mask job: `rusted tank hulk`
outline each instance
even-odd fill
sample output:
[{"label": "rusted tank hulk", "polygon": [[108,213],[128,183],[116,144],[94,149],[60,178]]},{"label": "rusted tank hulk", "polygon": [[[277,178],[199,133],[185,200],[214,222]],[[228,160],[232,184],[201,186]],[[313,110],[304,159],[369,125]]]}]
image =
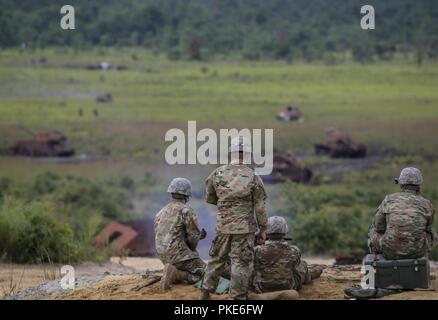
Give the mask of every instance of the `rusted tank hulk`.
[{"label": "rusted tank hulk", "polygon": [[20,128],[33,135],[33,139],[16,141],[10,148],[10,152],[14,155],[37,157],[69,157],[74,155],[75,151],[72,147],[70,147],[64,134],[57,130],[42,132],[36,134],[25,128],[21,127]]},{"label": "rusted tank hulk", "polygon": [[326,128],[325,131],[325,144],[315,144],[315,151],[317,155],[328,155],[333,158],[362,158],[366,157],[367,153],[367,147],[362,144],[357,144],[352,141],[344,130],[336,128]]},{"label": "rusted tank hulk", "polygon": [[302,166],[292,153],[287,153],[285,154],[275,154],[273,158],[273,171],[271,175],[264,178],[263,180],[267,183],[274,183],[283,182],[286,180],[290,180],[294,182],[300,182],[304,183],[309,182],[313,174],[313,173],[310,169],[302,167]]},{"label": "rusted tank hulk", "polygon": [[303,116],[301,111],[298,107],[294,106],[287,106],[284,110],[278,113],[277,114],[277,119],[283,121],[301,121]]},{"label": "rusted tank hulk", "polygon": [[104,94],[100,94],[96,96],[96,102],[101,103],[111,103],[113,100],[112,94],[110,93],[106,93]]}]

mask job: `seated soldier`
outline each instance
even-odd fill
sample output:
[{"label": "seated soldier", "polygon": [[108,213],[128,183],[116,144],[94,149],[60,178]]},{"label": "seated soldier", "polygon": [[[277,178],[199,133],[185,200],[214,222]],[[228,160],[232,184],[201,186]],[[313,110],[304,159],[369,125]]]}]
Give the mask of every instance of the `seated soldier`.
[{"label": "seated soldier", "polygon": [[196,250],[197,245],[200,240],[205,238],[206,234],[205,230],[199,227],[196,213],[187,203],[191,194],[191,182],[183,178],[174,178],[166,191],[172,195],[172,201],[159,211],[155,218],[154,224],[155,234],[155,244],[157,253],[160,259],[165,265],[164,272],[161,282],[161,290],[169,290],[173,283],[185,282],[191,284],[193,284],[201,280],[204,274],[205,264]]},{"label": "seated soldier", "polygon": [[301,260],[301,253],[299,248],[288,243],[285,237],[288,232],[288,228],[285,218],[278,216],[273,216],[268,219],[267,228],[267,236],[268,240],[263,244],[255,247],[254,265],[253,286],[257,293],[261,293],[286,290],[300,290],[304,284],[308,284],[314,279],[319,277],[324,269],[320,266],[308,267],[306,262]]},{"label": "seated soldier", "polygon": [[378,254],[382,254],[387,259],[393,260],[398,259],[414,259],[428,255],[433,246],[436,245],[437,239],[436,235],[432,229],[434,213],[434,209],[430,201],[421,196],[421,186],[423,179],[420,170],[410,167],[402,170],[400,176],[395,182],[401,186],[401,192],[395,193],[387,196],[383,201],[377,210],[373,224],[370,226],[368,244],[371,253]]}]

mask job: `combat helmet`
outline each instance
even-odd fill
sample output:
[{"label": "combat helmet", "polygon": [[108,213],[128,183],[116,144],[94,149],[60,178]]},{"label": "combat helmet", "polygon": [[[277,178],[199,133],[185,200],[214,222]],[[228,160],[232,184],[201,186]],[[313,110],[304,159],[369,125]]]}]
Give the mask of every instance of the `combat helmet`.
[{"label": "combat helmet", "polygon": [[177,177],[179,178],[174,178],[170,183],[167,189],[168,193],[184,195],[185,196],[191,196],[191,183],[188,179]]},{"label": "combat helmet", "polygon": [[239,136],[232,139],[230,147],[230,152],[244,152],[251,153],[251,143],[246,137],[242,136]]},{"label": "combat helmet", "polygon": [[286,221],[283,217],[279,216],[273,216],[268,218],[267,227],[267,228],[266,232],[270,239],[275,239],[284,238],[285,236],[288,232],[289,231],[288,226]]},{"label": "combat helmet", "polygon": [[398,179],[394,179],[396,183],[402,185],[414,185],[418,186],[422,184],[423,183],[423,179],[421,171],[419,169],[412,167],[407,167],[402,170]]}]

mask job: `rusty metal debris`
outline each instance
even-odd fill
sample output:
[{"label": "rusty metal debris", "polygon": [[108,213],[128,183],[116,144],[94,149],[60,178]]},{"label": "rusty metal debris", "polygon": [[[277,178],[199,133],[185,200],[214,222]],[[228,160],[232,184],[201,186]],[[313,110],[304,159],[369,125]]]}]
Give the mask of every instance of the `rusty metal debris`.
[{"label": "rusty metal debris", "polygon": [[334,128],[326,128],[325,131],[325,142],[322,144],[315,144],[315,151],[317,155],[328,155],[333,158],[362,158],[366,157],[367,153],[367,147],[362,144],[358,144],[353,142],[348,135],[347,132],[342,129]]},{"label": "rusty metal debris", "polygon": [[313,174],[312,170],[309,169],[302,166],[296,157],[291,153],[287,153],[285,154],[274,154],[273,161],[273,170],[272,174],[264,179],[266,183],[272,183],[283,182],[286,180],[290,180],[294,182],[300,182],[304,183],[309,182]]},{"label": "rusty metal debris", "polygon": [[69,157],[74,155],[75,151],[72,147],[69,146],[66,136],[62,132],[55,130],[36,133],[22,126],[17,127],[32,135],[33,139],[16,141],[10,148],[10,153],[14,155],[36,157]]},{"label": "rusty metal debris", "polygon": [[299,121],[303,119],[303,115],[299,107],[295,106],[286,106],[284,110],[278,112],[276,117],[278,120],[285,121]]},{"label": "rusty metal debris", "polygon": [[112,94],[110,93],[106,93],[104,94],[100,94],[96,96],[96,102],[101,103],[111,103],[113,100]]},{"label": "rusty metal debris", "polygon": [[114,222],[110,224],[96,237],[95,242],[96,246],[100,249],[104,249],[105,247],[110,246],[115,250],[119,252],[123,251],[132,256],[151,256],[155,255],[155,244],[153,224],[152,220],[148,219],[144,219],[140,220],[135,220],[124,222]]}]

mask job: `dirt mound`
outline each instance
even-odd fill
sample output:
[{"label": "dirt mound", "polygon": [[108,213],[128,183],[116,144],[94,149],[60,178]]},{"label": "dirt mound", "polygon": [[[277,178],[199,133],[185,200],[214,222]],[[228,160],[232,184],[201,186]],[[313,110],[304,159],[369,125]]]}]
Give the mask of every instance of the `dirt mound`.
[{"label": "dirt mound", "polygon": [[[139,274],[133,275],[107,276],[103,280],[86,287],[82,288],[59,295],[54,295],[49,298],[56,299],[135,299],[158,300],[196,300],[199,294],[199,290],[189,285],[175,285],[169,292],[163,293],[160,291],[158,282],[148,287],[142,287],[142,283],[146,280]],[[350,270],[343,268],[329,268],[325,270],[320,278],[305,286],[299,293],[299,299],[306,300],[329,300],[344,299],[344,289],[360,282],[360,266],[357,266]],[[411,291],[391,296],[385,297],[382,299],[399,300],[412,300],[417,299],[438,300],[438,291]],[[225,295],[213,295],[212,299],[216,300],[223,299],[230,299],[226,293]]]},{"label": "dirt mound", "polygon": [[[197,300],[200,291],[191,285],[175,285],[171,291],[164,293],[160,292],[159,282],[147,287],[142,287],[142,283],[146,280],[140,275],[124,275],[120,276],[108,276],[101,281],[91,286],[82,288],[59,295],[50,296],[51,299],[82,299],[127,300],[134,299],[157,300]],[[212,299],[224,299],[229,297],[226,295],[222,296],[213,295]]]},{"label": "dirt mound", "polygon": [[[147,274],[154,276],[160,276],[162,271],[154,268],[149,268],[154,259],[149,259],[145,261],[135,261],[136,267],[141,262],[141,271],[137,268],[133,273],[111,274],[107,272],[92,276],[79,276],[76,280],[77,285],[75,290],[54,290],[59,284],[59,280],[50,281],[33,288],[28,289],[16,295],[15,299],[64,299],[69,300],[74,299],[121,300],[137,299],[142,300],[197,300],[200,291],[191,285],[174,285],[170,291],[164,293],[160,291],[158,282],[148,285],[148,278],[143,275]],[[305,286],[299,293],[299,300],[331,300],[344,299],[344,289],[360,283],[360,265],[349,265],[345,266],[327,266],[320,278]],[[438,292],[434,283],[435,289],[427,290],[410,291],[382,298],[390,300],[438,300]],[[229,299],[229,295],[212,295],[212,299],[217,300]],[[432,263],[432,275],[438,277],[438,271]],[[148,271],[143,271],[143,265],[148,262]],[[133,272],[132,268],[124,272]]]}]

